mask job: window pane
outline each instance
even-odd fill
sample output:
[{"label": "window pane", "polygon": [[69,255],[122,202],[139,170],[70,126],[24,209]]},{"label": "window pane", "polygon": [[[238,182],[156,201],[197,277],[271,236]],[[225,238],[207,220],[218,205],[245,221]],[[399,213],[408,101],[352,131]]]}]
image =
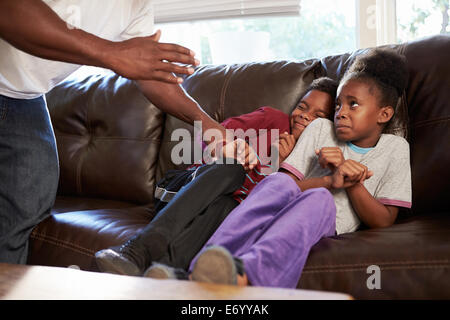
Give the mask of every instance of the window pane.
[{"label": "window pane", "polygon": [[302,0],[301,17],[267,17],[219,20],[211,20],[183,23],[162,24],[158,26],[162,31],[162,41],[179,43],[186,46],[195,51],[203,64],[239,63],[257,61],[284,60],[301,60],[348,52],[356,49],[355,32],[355,1],[329,0],[316,1],[312,0]]},{"label": "window pane", "polygon": [[397,0],[397,21],[398,25],[397,32],[399,42],[404,42],[435,34],[450,34],[449,15],[449,0]]}]

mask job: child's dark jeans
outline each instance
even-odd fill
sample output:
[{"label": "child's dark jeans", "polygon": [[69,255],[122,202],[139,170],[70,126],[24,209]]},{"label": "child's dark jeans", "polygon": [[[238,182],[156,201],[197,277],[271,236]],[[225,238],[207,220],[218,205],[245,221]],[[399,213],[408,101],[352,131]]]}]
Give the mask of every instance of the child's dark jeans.
[{"label": "child's dark jeans", "polygon": [[153,220],[135,238],[137,245],[146,247],[146,251],[150,254],[152,261],[163,263],[178,268],[187,269],[191,260],[231,211],[239,204],[233,197],[233,193],[243,184],[245,177],[245,172],[241,164],[213,164],[202,167],[195,180],[183,187],[165,208],[161,210]]}]

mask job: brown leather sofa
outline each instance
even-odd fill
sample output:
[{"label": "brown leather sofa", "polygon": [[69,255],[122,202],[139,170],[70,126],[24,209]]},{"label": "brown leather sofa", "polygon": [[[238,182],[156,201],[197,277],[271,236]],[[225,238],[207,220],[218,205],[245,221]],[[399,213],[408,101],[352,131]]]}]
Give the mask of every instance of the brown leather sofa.
[{"label": "brown leather sofa", "polygon": [[[179,141],[171,141],[171,132],[176,128],[186,128],[192,132],[192,127],[160,111],[141,94],[133,82],[111,73],[102,74],[86,76],[72,76],[49,93],[47,98],[58,144],[61,169],[59,190],[51,217],[39,224],[31,234],[29,264],[60,266],[78,265],[83,270],[98,271],[93,257],[97,250],[122,243],[148,223],[153,217],[152,203],[154,184],[165,171],[175,167],[170,160],[171,148]],[[349,293],[358,299],[450,299],[450,104],[450,36],[436,36],[406,44],[390,46],[407,57],[411,80],[404,95],[401,112],[409,117],[408,126],[401,128],[410,141],[413,185],[413,208],[409,211],[402,211],[395,225],[384,229],[365,229],[322,240],[313,247],[297,288],[333,291]],[[268,105],[288,113],[313,79],[326,75],[339,80],[357,52],[299,62],[283,61],[237,65],[207,65],[199,67],[193,75],[186,78],[183,86],[216,121],[252,111],[261,106]],[[370,265],[380,266],[380,289],[369,289],[368,282],[373,274]]]}]

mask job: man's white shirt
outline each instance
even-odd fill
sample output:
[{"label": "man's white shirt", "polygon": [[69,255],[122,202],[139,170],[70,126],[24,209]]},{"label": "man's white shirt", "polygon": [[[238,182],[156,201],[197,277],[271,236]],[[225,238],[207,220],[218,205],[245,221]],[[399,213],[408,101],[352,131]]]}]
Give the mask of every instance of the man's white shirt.
[{"label": "man's white shirt", "polygon": [[[42,0],[48,5],[71,27],[78,28],[102,38],[112,41],[121,41],[136,37],[148,36],[153,33],[154,20],[152,2],[151,0]],[[33,56],[15,48],[0,38],[0,95],[21,99],[33,99],[46,93],[80,67],[79,65],[43,59]]]}]

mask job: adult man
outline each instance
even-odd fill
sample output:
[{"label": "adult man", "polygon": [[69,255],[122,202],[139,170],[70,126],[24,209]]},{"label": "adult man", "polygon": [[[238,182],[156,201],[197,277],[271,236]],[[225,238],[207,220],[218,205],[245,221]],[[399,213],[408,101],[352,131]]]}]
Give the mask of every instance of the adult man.
[{"label": "adult man", "polygon": [[[201,120],[203,129],[224,129],[219,124],[208,116],[194,100],[189,97],[179,85],[183,81],[172,73],[191,74],[194,69],[188,65],[198,65],[193,52],[179,45],[159,43],[160,32],[153,34],[153,13],[151,0],[111,0],[105,1],[89,0],[0,0],[0,262],[26,263],[29,235],[33,227],[49,215],[57,189],[59,172],[56,144],[48,113],[43,95],[81,65],[90,65],[108,68],[125,77],[135,80],[146,97],[162,110],[190,123]],[[172,62],[178,62],[189,66],[181,66]],[[78,18],[71,21],[75,12]]]}]

